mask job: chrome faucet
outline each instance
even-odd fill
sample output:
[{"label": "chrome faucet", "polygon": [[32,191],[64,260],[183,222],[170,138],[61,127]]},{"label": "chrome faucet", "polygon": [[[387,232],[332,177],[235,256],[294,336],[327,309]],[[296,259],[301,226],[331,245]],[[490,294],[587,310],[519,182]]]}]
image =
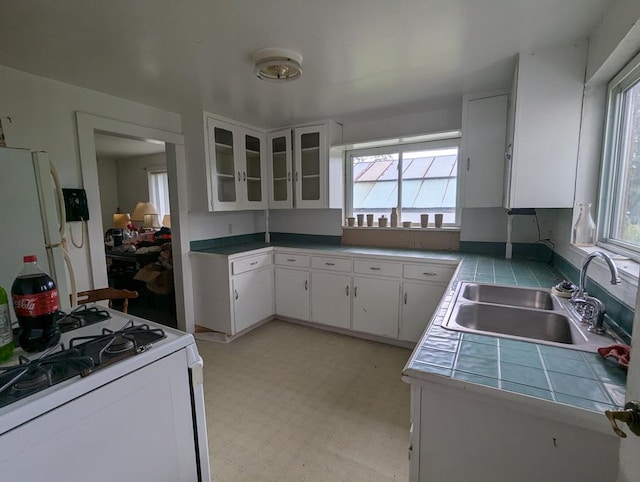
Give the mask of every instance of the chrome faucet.
[{"label": "chrome faucet", "polygon": [[603,324],[604,323],[605,305],[602,301],[594,297],[588,295],[585,291],[586,275],[588,266],[594,258],[598,257],[604,260],[607,264],[609,268],[611,276],[610,284],[615,285],[621,283],[617,268],[609,255],[600,251],[595,251],[588,254],[583,263],[580,275],[580,283],[578,289],[571,298],[571,302],[582,317],[582,322],[590,324],[589,331],[600,334],[605,332]]}]

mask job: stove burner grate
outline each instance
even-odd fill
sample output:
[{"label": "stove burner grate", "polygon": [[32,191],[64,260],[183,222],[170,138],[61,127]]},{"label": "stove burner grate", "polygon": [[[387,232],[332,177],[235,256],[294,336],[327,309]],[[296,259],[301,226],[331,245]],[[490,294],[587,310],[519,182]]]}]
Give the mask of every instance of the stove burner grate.
[{"label": "stove burner grate", "polygon": [[19,356],[19,364],[7,367],[0,367],[0,407],[78,375],[90,372],[96,365],[91,357],[84,355],[77,349],[64,350],[64,345],[60,344],[51,348],[35,359],[31,360],[23,356]]},{"label": "stove burner grate", "polygon": [[89,306],[85,304],[77,307],[67,314],[62,311],[58,312],[58,317],[56,321],[62,332],[66,332],[111,318],[111,316],[109,312],[96,306]]},{"label": "stove burner grate", "polygon": [[70,348],[76,347],[86,354],[92,357],[98,367],[104,365],[110,364],[122,359],[146,350],[151,344],[166,337],[164,330],[157,328],[152,328],[146,324],[137,325],[130,319],[120,330],[114,331],[103,327],[102,334],[98,335],[91,335],[72,338],[70,341]]}]

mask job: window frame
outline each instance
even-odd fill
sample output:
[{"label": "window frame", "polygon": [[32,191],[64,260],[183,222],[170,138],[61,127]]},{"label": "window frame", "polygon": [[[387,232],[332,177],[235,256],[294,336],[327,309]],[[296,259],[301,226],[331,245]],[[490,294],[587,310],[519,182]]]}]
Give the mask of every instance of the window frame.
[{"label": "window frame", "polygon": [[399,154],[398,165],[398,209],[399,215],[402,211],[402,182],[403,162],[404,160],[403,153],[409,151],[444,149],[456,147],[458,152],[456,179],[456,192],[455,223],[444,223],[442,227],[450,227],[459,228],[461,223],[461,178],[462,174],[460,158],[461,144],[461,135],[456,135],[443,138],[418,142],[396,143],[391,145],[357,149],[349,149],[345,151],[345,209],[346,217],[353,217],[353,162],[351,158],[370,155]]},{"label": "window frame", "polygon": [[623,107],[623,97],[625,92],[635,85],[640,85],[640,53],[630,61],[617,75],[612,78],[607,87],[607,95],[605,119],[605,133],[603,145],[603,150],[597,218],[597,244],[613,252],[629,257],[635,261],[640,263],[640,246],[635,245],[612,237],[617,212],[616,203],[618,199],[617,190],[620,184],[618,181],[623,164],[620,154],[624,144],[622,136],[624,131],[623,118],[625,113]]}]

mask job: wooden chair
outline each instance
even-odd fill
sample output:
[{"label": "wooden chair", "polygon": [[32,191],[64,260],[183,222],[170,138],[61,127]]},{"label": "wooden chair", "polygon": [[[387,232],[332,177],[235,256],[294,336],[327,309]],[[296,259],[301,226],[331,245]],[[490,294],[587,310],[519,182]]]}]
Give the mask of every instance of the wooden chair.
[{"label": "wooden chair", "polygon": [[105,288],[85,291],[77,293],[77,301],[78,305],[104,300],[109,300],[109,308],[112,308],[112,300],[117,299],[123,299],[123,313],[128,313],[128,300],[138,298],[139,295],[137,291],[132,291],[124,289],[116,289],[108,287],[110,288]]}]

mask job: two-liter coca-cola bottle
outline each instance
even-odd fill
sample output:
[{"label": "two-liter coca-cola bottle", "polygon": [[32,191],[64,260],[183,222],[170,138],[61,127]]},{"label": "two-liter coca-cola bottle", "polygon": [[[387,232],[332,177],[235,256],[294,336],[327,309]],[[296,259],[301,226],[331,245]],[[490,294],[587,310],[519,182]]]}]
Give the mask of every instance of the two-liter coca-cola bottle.
[{"label": "two-liter coca-cola bottle", "polygon": [[14,310],[21,329],[18,339],[19,345],[27,352],[41,351],[58,343],[61,334],[55,320],[59,305],[58,294],[54,281],[43,271],[38,267],[36,255],[24,256],[24,267],[12,285],[11,293]]}]

